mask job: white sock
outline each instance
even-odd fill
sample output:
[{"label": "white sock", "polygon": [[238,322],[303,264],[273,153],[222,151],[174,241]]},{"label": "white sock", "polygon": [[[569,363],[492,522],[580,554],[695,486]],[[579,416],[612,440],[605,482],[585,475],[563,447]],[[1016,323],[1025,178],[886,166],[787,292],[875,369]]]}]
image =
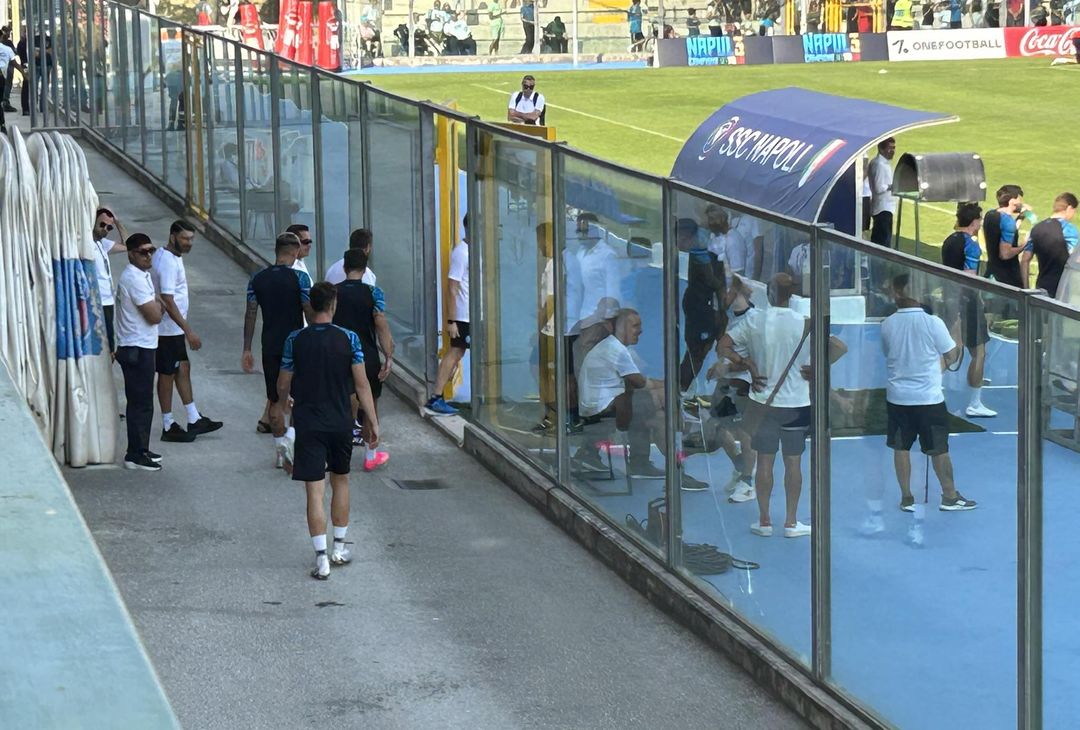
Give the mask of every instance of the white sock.
[{"label": "white sock", "polygon": [[189,425],[196,422],[200,419],[200,414],[194,402],[185,405],[187,416],[187,420]]},{"label": "white sock", "polygon": [[290,426],[286,429],[285,438],[291,440],[295,440],[295,432],[294,428]]},{"label": "white sock", "polygon": [[175,420],[171,412],[163,414],[163,426],[164,430],[168,431],[171,427],[175,421]]},{"label": "white sock", "polygon": [[376,457],[376,453],[377,453],[375,449],[368,448],[366,451],[366,459],[370,460],[374,460]]},{"label": "white sock", "polygon": [[969,404],[969,407],[976,408],[982,407],[981,396],[981,387],[975,387],[970,389],[972,390],[971,397]]},{"label": "white sock", "polygon": [[281,445],[284,441],[284,437],[278,437],[274,437],[275,448]]},{"label": "white sock", "polygon": [[326,534],[311,536],[314,548],[317,553],[325,553],[326,549]]},{"label": "white sock", "polygon": [[880,500],[868,500],[867,504],[871,513],[875,515],[879,515],[883,512],[882,501]]},{"label": "white sock", "polygon": [[925,513],[926,505],[921,503],[916,503],[914,506],[914,520],[919,523],[923,521],[925,517]]},{"label": "white sock", "polygon": [[347,525],[340,527],[335,525],[333,526],[334,540],[336,542],[344,542],[348,527]]}]

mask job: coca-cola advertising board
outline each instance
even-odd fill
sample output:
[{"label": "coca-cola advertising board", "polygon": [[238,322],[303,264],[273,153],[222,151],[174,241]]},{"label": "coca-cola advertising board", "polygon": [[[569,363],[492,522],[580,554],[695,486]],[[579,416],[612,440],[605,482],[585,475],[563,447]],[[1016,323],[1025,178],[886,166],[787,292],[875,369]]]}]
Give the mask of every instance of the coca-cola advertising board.
[{"label": "coca-cola advertising board", "polygon": [[1051,57],[1074,56],[1076,51],[1073,39],[1080,39],[1080,26],[1042,26],[1040,27],[1013,27],[1004,29],[1006,52],[1009,57],[1025,57],[1046,56]]}]

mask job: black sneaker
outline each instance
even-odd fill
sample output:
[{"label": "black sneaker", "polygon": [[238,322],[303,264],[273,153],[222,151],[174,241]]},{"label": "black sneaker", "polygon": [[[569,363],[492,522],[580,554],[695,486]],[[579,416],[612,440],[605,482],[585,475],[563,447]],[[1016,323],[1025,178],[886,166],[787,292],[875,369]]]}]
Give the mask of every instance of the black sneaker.
[{"label": "black sneaker", "polygon": [[901,510],[907,512],[914,512],[914,508],[915,502],[913,494],[908,496],[902,496],[900,507]]},{"label": "black sneaker", "polygon": [[168,430],[162,430],[161,441],[166,442],[188,443],[193,442],[196,438],[197,434],[191,431],[187,431],[181,428],[175,421]]},{"label": "black sneaker", "polygon": [[687,474],[683,473],[680,478],[680,486],[683,491],[705,491],[710,488],[708,484],[697,479]]},{"label": "black sneaker", "polygon": [[943,496],[939,507],[940,511],[965,511],[975,509],[977,505],[976,501],[967,499],[957,491],[956,496],[950,499]]},{"label": "black sneaker", "polygon": [[666,471],[657,467],[650,463],[646,463],[638,465],[631,464],[629,467],[630,477],[640,479],[664,479],[666,475]]},{"label": "black sneaker", "polygon": [[545,435],[554,430],[555,426],[553,422],[548,418],[546,417],[531,429],[531,432],[538,435]]},{"label": "black sneaker", "polygon": [[143,452],[145,456],[156,463],[161,463],[163,457],[161,455],[149,450]]},{"label": "black sneaker", "polygon": [[14,106],[9,103],[5,103],[3,106],[4,111],[7,112],[16,112],[18,111]]},{"label": "black sneaker", "polygon": [[567,424],[566,429],[568,435],[582,434],[584,426],[584,422],[581,418],[574,420]]},{"label": "black sneaker", "polygon": [[203,415],[196,421],[188,425],[188,432],[197,436],[213,432],[222,428],[224,422],[214,421]]},{"label": "black sneaker", "polygon": [[152,460],[145,454],[140,454],[136,456],[125,456],[124,468],[131,470],[159,471],[163,468],[160,464]]}]

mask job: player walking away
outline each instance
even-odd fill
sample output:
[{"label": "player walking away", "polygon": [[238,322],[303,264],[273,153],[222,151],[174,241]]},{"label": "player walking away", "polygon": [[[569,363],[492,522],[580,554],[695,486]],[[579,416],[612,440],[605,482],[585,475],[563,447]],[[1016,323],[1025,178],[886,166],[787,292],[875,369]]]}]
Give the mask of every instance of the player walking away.
[{"label": "player walking away", "polygon": [[[311,287],[309,325],[288,335],[283,347],[280,372],[277,382],[277,400],[282,403],[292,396],[296,439],[292,480],[304,482],[307,494],[307,521],[316,556],[313,578],[324,580],[329,576],[330,564],[343,565],[351,561],[351,555],[345,540],[349,519],[349,483],[353,419],[350,394],[354,393],[364,414],[365,440],[371,449],[379,444],[379,427],[364,363],[362,345],[357,334],[332,324],[338,291],[326,281]],[[326,553],[326,520],[324,506],[325,475],[329,471],[332,492],[331,507],[334,541],[329,559]]]},{"label": "player walking away", "polygon": [[1026,242],[1026,237],[1021,237],[1018,227],[1020,216],[1034,217],[1030,207],[1024,204],[1023,190],[1020,186],[1009,184],[1001,187],[996,193],[997,209],[985,213],[983,224],[983,232],[988,262],[988,274],[998,282],[1019,288],[1024,288],[1020,270],[1019,257]]},{"label": "player walking away", "polygon": [[[348,250],[358,249],[364,251],[369,265],[371,260],[373,245],[373,233],[368,229],[361,228],[354,230],[350,235]],[[332,284],[336,285],[346,281],[346,276],[343,257],[332,264],[326,272],[326,280]],[[376,286],[376,276],[368,264],[364,271],[362,282],[372,286]]]},{"label": "player walking away", "polygon": [[118,345],[115,357],[121,366],[125,382],[127,435],[128,441],[124,461],[124,468],[157,471],[161,469],[161,456],[148,450],[154,410],[153,405],[155,354],[158,343],[158,325],[166,309],[156,295],[150,272],[152,257],[155,249],[149,236],[138,232],[129,237],[125,243],[129,261],[118,281],[116,296],[116,334]]},{"label": "player walking away", "polygon": [[[942,489],[940,511],[967,511],[975,508],[977,503],[962,496],[955,487],[952,464],[948,451],[948,416],[942,385],[942,361],[947,366],[959,358],[960,348],[941,319],[926,312],[918,302],[907,295],[908,275],[903,274],[893,278],[892,287],[897,310],[882,322],[881,335],[887,370],[886,404],[887,408],[887,446],[894,451],[894,466],[901,493],[900,509],[916,515],[908,537],[917,545],[922,543],[922,524],[926,505],[916,504],[911,489],[911,466],[910,451],[917,437],[921,449],[930,459]],[[881,504],[871,503],[871,521],[879,532],[884,529],[881,519]]]},{"label": "player walking away", "polygon": [[[363,278],[366,271],[367,254],[361,249],[351,249],[345,253],[345,268],[348,279],[336,287],[337,303],[332,323],[359,336],[363,353],[366,375],[376,409],[383,382],[388,376],[392,367],[394,346],[385,312],[385,300],[383,291],[376,286],[364,283]],[[389,459],[389,453],[377,451],[372,445],[365,450],[364,471],[371,471],[386,463]],[[353,427],[353,445],[363,445],[363,424],[359,417]],[[380,349],[383,355],[380,359]]]},{"label": "player walking away", "polygon": [[470,345],[469,279],[468,216],[466,213],[462,222],[465,233],[462,239],[451,252],[448,279],[449,302],[448,311],[449,315],[447,333],[450,338],[450,346],[439,362],[434,392],[425,405],[425,409],[429,414],[438,416],[455,414],[459,411],[447,403],[443,397],[443,393],[455,370]]},{"label": "player walking away", "polygon": [[127,250],[123,242],[116,242],[109,237],[114,228],[120,241],[124,240],[122,228],[111,210],[103,207],[96,211],[92,236],[94,244],[95,263],[100,297],[102,306],[107,338],[110,352],[115,352],[114,309],[115,299],[111,265],[109,255]]},{"label": "player walking away", "polygon": [[[176,220],[171,226],[166,248],[158,249],[153,256],[151,276],[166,311],[158,327],[158,340],[156,356],[156,370],[158,374],[157,393],[163,420],[162,441],[187,443],[195,440],[196,436],[219,430],[223,424],[201,415],[194,401],[186,344],[196,351],[202,348],[201,340],[187,321],[189,298],[186,270],[182,257],[192,250],[195,234],[194,227],[182,220]],[[172,394],[174,382],[185,409],[188,427],[184,429],[174,420],[172,409]]]},{"label": "player walking away", "polygon": [[[871,210],[872,224],[870,241],[885,247],[891,247],[893,219],[897,204],[897,198],[892,194],[893,170],[890,163],[895,154],[896,147],[895,138],[889,137],[878,144],[878,155],[871,160],[868,172],[871,190]],[[899,0],[898,4],[907,1],[910,7],[909,0]]]},{"label": "player walking away", "polygon": [[[965,412],[968,417],[983,418],[995,417],[997,413],[984,405],[981,400],[986,352],[986,344],[989,340],[985,308],[978,291],[966,288],[960,293],[959,310],[950,315],[950,320],[961,333],[961,340],[971,356],[967,374],[968,385],[971,389],[971,397]],[[982,212],[977,203],[960,203],[957,210],[957,230],[944,240],[940,257],[943,264],[975,277],[979,276],[979,264],[982,251],[976,238],[982,223]]]},{"label": "player walking away", "polygon": [[275,244],[275,264],[254,274],[248,284],[242,359],[242,368],[249,373],[254,371],[254,360],[251,349],[258,312],[261,307],[263,318],[261,341],[262,365],[267,396],[269,424],[259,421],[259,431],[266,427],[274,434],[278,467],[292,468],[292,448],[295,436],[294,429],[285,424],[287,400],[279,402],[277,382],[285,342],[290,333],[303,327],[305,315],[311,321],[312,312],[309,300],[312,283],[308,275],[293,268],[300,245],[298,237],[291,233],[283,233],[277,237]]},{"label": "player walking away", "polygon": [[292,224],[285,231],[291,233],[297,236],[300,242],[300,246],[296,260],[293,265],[294,269],[301,271],[310,277],[310,273],[307,267],[305,259],[311,254],[313,240],[310,234],[309,227],[305,224]]},{"label": "player walking away", "polygon": [[1065,192],[1055,198],[1051,217],[1037,224],[1033,227],[1020,259],[1021,277],[1023,282],[1030,282],[1029,273],[1030,261],[1033,256],[1037,259],[1039,270],[1036,287],[1045,290],[1051,298],[1056,297],[1058,286],[1070,254],[1076,249],[1079,235],[1075,225],[1071,222],[1078,206],[1078,199],[1073,193]]}]

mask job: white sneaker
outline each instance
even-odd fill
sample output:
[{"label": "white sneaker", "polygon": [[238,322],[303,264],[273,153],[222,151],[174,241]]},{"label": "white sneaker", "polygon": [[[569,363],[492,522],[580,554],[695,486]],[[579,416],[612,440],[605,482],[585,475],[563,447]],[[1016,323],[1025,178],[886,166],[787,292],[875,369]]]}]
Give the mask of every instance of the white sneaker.
[{"label": "white sneaker", "polygon": [[275,452],[275,461],[274,465],[275,469],[282,469],[284,462],[283,456],[281,453]]},{"label": "white sneaker", "polygon": [[346,543],[341,543],[334,541],[333,548],[329,559],[332,564],[338,566],[347,564],[351,562],[351,552]]},{"label": "white sneaker", "polygon": [[735,490],[728,499],[733,503],[744,503],[756,499],[756,491],[754,487],[744,482],[739,482]]},{"label": "white sneaker", "polygon": [[736,491],[741,475],[738,469],[733,471],[729,480],[725,485],[724,489],[726,494],[731,495]]},{"label": "white sneaker", "polygon": [[997,416],[997,412],[992,410],[981,403],[975,406],[969,406],[965,409],[965,413],[968,417],[979,418],[989,418]]},{"label": "white sneaker", "polygon": [[811,536],[811,528],[810,526],[797,521],[794,527],[784,527],[784,538],[794,538],[807,536]]},{"label": "white sneaker", "polygon": [[883,519],[880,514],[872,514],[868,516],[859,529],[860,534],[864,536],[870,536],[878,534],[884,531],[885,527]]},{"label": "white sneaker", "polygon": [[292,471],[294,450],[294,439],[285,436],[276,446],[277,458],[281,463],[283,469],[291,475]]},{"label": "white sneaker", "polygon": [[327,580],[330,574],[330,565],[328,557],[324,554],[318,554],[315,567],[311,572],[311,576],[318,580]]},{"label": "white sneaker", "polygon": [[908,531],[907,537],[909,544],[915,547],[921,547],[924,542],[924,538],[923,527],[921,523],[913,522]]},{"label": "white sneaker", "polygon": [[773,528],[771,525],[761,526],[759,522],[751,523],[750,530],[753,534],[764,537],[770,537],[773,533]]}]

